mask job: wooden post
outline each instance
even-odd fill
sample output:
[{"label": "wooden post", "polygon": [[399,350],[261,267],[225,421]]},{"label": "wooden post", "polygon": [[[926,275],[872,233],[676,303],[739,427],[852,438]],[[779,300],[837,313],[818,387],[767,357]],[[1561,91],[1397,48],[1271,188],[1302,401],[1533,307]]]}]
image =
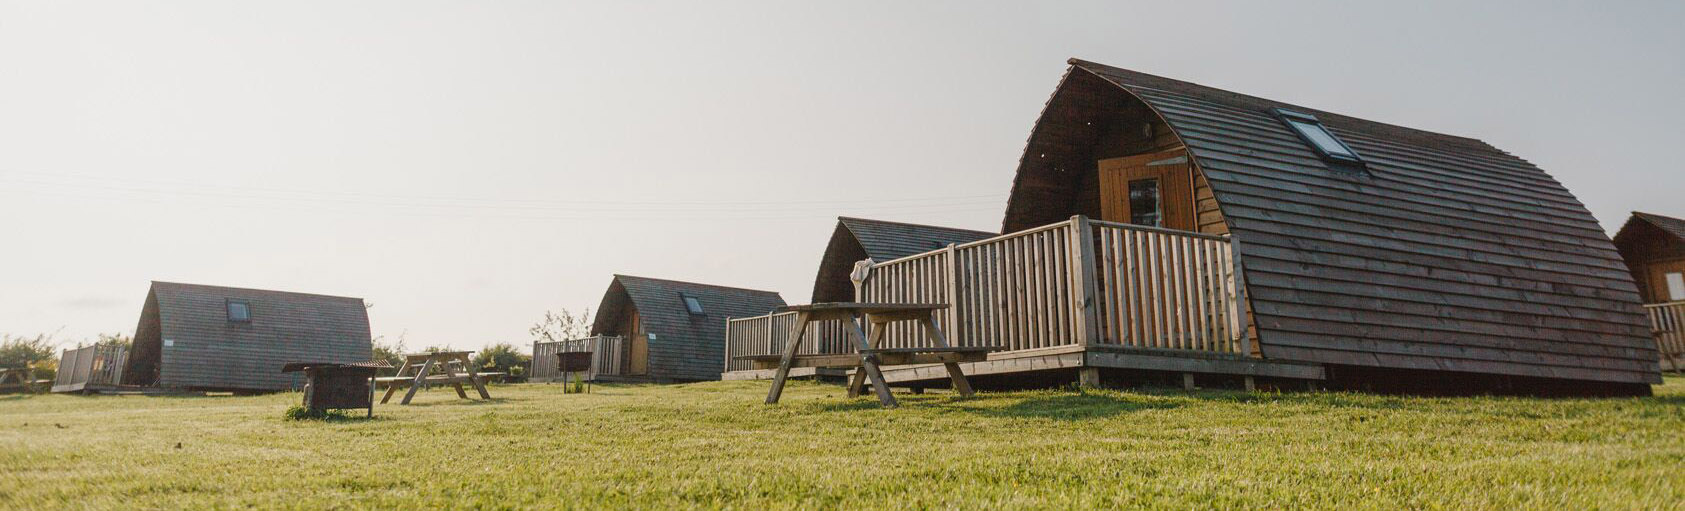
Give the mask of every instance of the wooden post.
[{"label": "wooden post", "polygon": [[[806,329],[806,325],[811,315],[810,311],[803,310],[798,313],[793,332],[784,351],[779,367],[775,374],[769,394],[766,400],[766,404],[776,404],[779,400],[791,366],[795,357],[797,346]],[[769,338],[773,324],[772,317],[769,316],[768,326]]]},{"label": "wooden post", "polygon": [[1195,384],[1194,377],[1193,373],[1183,373],[1182,377],[1184,389],[1187,391],[1192,391],[1196,389]]},{"label": "wooden post", "polygon": [[1236,319],[1231,323],[1238,326],[1238,348],[1241,355],[1249,357],[1252,355],[1252,349],[1250,335],[1250,317],[1247,296],[1246,285],[1243,273],[1240,253],[1237,239],[1232,234],[1228,236],[1229,252],[1233,268],[1233,283],[1235,290],[1234,298],[1236,311],[1235,315]]},{"label": "wooden post", "polygon": [[1074,260],[1069,262],[1072,269],[1072,300],[1080,315],[1076,338],[1077,344],[1088,345],[1099,344],[1101,340],[1097,304],[1097,286],[1095,278],[1095,260],[1093,231],[1088,219],[1082,215],[1072,216],[1070,223],[1071,234],[1068,238],[1071,245],[1069,253]]},{"label": "wooden post", "polygon": [[[458,356],[468,376],[469,382],[476,390],[481,399],[486,400],[491,399],[487,390],[477,372],[477,368],[473,367],[471,359],[469,355],[464,354]],[[460,386],[457,392],[461,393]]]},{"label": "wooden post", "polygon": [[[733,347],[735,340],[732,334],[732,317],[725,317],[725,353],[722,367],[725,372],[731,371],[731,367],[733,355]],[[594,355],[592,366],[593,371],[596,367],[596,361]]]},{"label": "wooden post", "polygon": [[943,326],[957,341],[962,339],[959,315],[959,293],[957,252],[955,243],[949,243],[946,247],[947,272],[946,301],[949,305],[947,317]]},{"label": "wooden post", "polygon": [[[405,405],[409,404],[415,394],[423,384],[430,371],[434,364],[434,357],[428,356],[412,382],[404,397],[401,399],[400,404]],[[410,359],[414,357],[406,357],[405,364],[407,366],[411,365]]]},{"label": "wooden post", "polygon": [[867,323],[871,319],[863,314],[856,314],[851,316],[851,322],[861,339],[861,365],[863,370],[872,384],[882,406],[886,408],[893,408],[899,406],[890,391],[877,363],[877,355],[869,351],[878,345],[878,341],[884,336],[887,325],[871,325],[870,335],[862,329],[862,325]]},{"label": "wooden post", "polygon": [[[961,396],[966,397],[973,396],[974,392],[958,363],[954,362],[944,362],[944,368],[949,373],[952,389]],[[941,330],[935,322],[936,312],[932,311],[928,316],[920,318],[920,322],[936,347],[950,347]],[[884,325],[873,325],[874,329],[880,328]]]},{"label": "wooden post", "polygon": [[1081,387],[1090,388],[1100,388],[1100,382],[1099,367],[1080,367],[1078,383]]},{"label": "wooden post", "polygon": [[1256,389],[1255,377],[1250,375],[1244,377],[1244,387],[1247,392],[1254,392]]}]

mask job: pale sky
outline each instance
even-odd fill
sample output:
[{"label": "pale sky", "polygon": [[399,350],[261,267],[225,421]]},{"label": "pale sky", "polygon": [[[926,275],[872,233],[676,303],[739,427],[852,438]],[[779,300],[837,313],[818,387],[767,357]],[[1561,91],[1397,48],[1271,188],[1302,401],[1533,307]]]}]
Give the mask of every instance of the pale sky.
[{"label": "pale sky", "polygon": [[67,343],[103,332],[133,333],[149,280],[162,280],[355,296],[370,300],[373,334],[391,339],[406,331],[409,346],[530,343],[526,328],[547,310],[595,308],[614,272],[780,291],[790,303],[807,302],[818,261],[838,214],[998,231],[1013,172],[1031,126],[1072,56],[1383,122],[1478,138],[1533,162],[1567,185],[1611,231],[1633,210],[1685,216],[1685,167],[1675,159],[1685,134],[1685,4],[1674,2],[1551,3],[1257,2],[1218,3],[916,2],[759,3],[643,2],[15,2],[3,0],[0,11],[0,333],[54,333]]}]

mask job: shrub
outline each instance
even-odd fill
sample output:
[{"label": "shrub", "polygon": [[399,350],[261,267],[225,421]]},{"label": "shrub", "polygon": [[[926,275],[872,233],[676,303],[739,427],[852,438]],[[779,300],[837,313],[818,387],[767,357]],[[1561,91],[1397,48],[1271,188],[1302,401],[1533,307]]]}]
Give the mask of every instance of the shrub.
[{"label": "shrub", "polygon": [[308,408],[301,405],[294,405],[285,412],[285,418],[289,420],[343,420],[349,417],[341,410],[320,410]]}]

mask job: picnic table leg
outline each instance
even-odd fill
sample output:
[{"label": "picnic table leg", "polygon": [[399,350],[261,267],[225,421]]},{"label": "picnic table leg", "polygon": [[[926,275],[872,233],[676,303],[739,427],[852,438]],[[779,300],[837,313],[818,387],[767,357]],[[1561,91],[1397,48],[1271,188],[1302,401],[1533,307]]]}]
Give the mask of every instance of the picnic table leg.
[{"label": "picnic table leg", "polygon": [[765,404],[776,404],[779,400],[795,356],[804,335],[811,313],[806,311],[800,311],[795,322],[795,331],[788,343],[782,357],[767,398]]},{"label": "picnic table leg", "polygon": [[[430,356],[420,369],[400,403],[401,405],[405,405],[409,404],[413,397],[421,386],[422,386],[434,363],[434,359]],[[405,364],[408,365],[408,360]]]},{"label": "picnic table leg", "polygon": [[[893,408],[899,406],[891,393],[877,363],[877,356],[869,352],[873,345],[874,338],[868,338],[862,327],[862,319],[868,319],[853,315],[850,319],[850,324],[861,339],[861,366],[870,380],[882,406],[888,408]],[[876,325],[873,329],[874,334],[881,335],[883,329],[882,325]]]},{"label": "picnic table leg", "polygon": [[460,381],[455,381],[459,376],[453,368],[451,362],[447,361],[443,366],[443,370],[446,376],[452,380],[450,384],[454,389],[460,400],[461,399],[469,399]]},{"label": "picnic table leg", "polygon": [[856,398],[861,394],[866,376],[863,366],[855,369],[851,377],[847,392],[847,397],[851,399]]},{"label": "picnic table leg", "polygon": [[[863,389],[867,374],[863,365],[860,367],[856,368],[848,389],[848,397],[853,398],[857,397],[863,393]],[[869,324],[872,328],[870,332],[870,336],[866,341],[865,346],[874,348],[879,345],[882,339],[885,335],[885,329],[881,328],[883,324]]]},{"label": "picnic table leg", "polygon": [[[954,391],[960,395],[968,397],[975,394],[962,370],[956,362],[945,362],[944,366],[949,374]],[[932,311],[930,316],[923,318],[919,321],[936,346],[941,347],[949,347],[941,330],[937,325],[935,318],[936,312]]]},{"label": "picnic table leg", "polygon": [[468,374],[470,384],[476,389],[478,394],[482,400],[491,400],[489,394],[476,370],[469,361],[467,356],[462,357],[465,369]]},{"label": "picnic table leg", "polygon": [[[396,393],[398,386],[396,381],[386,382],[387,389],[380,401],[380,404],[387,404],[391,397]],[[407,375],[410,370],[410,366],[406,358],[403,364],[394,375],[396,377],[402,377]]]}]

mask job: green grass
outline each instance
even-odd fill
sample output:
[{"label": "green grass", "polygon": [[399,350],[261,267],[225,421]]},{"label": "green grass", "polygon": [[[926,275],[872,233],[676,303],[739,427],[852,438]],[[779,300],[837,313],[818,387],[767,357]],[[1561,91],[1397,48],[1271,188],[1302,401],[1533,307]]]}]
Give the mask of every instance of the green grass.
[{"label": "green grass", "polygon": [[425,391],[412,406],[382,406],[374,420],[288,421],[282,416],[298,394],[245,397],[138,397],[0,396],[0,509],[387,508],[391,509],[644,507],[800,508],[1036,508],[1613,509],[1685,508],[1685,379],[1671,377],[1652,399],[1413,398],[1339,393],[1270,394],[1211,391],[1049,391],[985,394],[970,400],[943,394],[901,395],[903,408],[883,411],[868,399],[846,400],[837,386],[796,382],[779,406],[762,406],[765,382],[722,382],[672,386],[596,386],[594,395],[562,395],[556,386],[494,386],[492,402],[460,401],[448,390]]}]

